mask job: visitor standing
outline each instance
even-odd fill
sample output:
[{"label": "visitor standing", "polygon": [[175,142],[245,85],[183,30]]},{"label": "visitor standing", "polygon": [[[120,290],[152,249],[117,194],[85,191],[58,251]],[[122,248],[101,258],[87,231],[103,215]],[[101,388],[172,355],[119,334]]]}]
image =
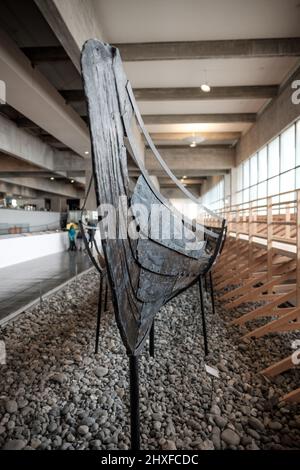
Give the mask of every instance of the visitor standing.
[{"label": "visitor standing", "polygon": [[75,251],[77,250],[75,242],[76,236],[76,231],[73,225],[71,225],[68,231],[69,241],[70,243],[68,251]]}]

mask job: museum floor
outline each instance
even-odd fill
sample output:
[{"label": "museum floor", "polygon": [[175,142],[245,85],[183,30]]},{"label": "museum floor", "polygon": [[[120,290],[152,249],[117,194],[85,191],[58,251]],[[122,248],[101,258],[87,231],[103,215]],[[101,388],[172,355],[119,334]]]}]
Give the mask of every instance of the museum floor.
[{"label": "museum floor", "polygon": [[17,312],[36,299],[65,282],[89,268],[91,263],[87,255],[81,252],[60,252],[51,255],[7,267],[0,269],[0,322]]},{"label": "museum floor", "polygon": [[[206,301],[210,353],[205,362],[219,370],[220,378],[213,378],[204,369],[203,341],[197,288],[191,288],[159,311],[155,325],[155,358],[150,358],[146,349],[140,358],[141,404],[141,443],[143,449],[294,449],[300,447],[300,406],[279,403],[278,398],[299,382],[299,370],[291,370],[270,382],[257,372],[272,361],[285,356],[293,334],[289,333],[254,341],[247,345],[240,341],[240,330],[226,326],[227,315],[217,301],[215,317],[211,314],[210,304]],[[6,365],[1,365],[0,398],[0,449],[128,449],[130,444],[129,423],[128,360],[117,329],[113,313],[109,310],[103,314],[99,354],[94,355],[94,346],[99,277],[93,270],[82,275],[78,284],[73,281],[0,330],[0,339],[6,343]]]}]

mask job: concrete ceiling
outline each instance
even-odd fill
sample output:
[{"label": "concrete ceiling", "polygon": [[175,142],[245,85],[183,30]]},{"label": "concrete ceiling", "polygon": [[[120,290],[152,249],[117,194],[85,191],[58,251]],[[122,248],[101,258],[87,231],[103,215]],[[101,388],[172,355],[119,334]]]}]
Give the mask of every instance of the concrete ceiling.
[{"label": "concrete ceiling", "polygon": [[221,59],[209,60],[184,60],[136,62],[125,62],[125,69],[131,83],[134,88],[161,87],[199,87],[207,75],[207,80],[212,87],[219,86],[265,85],[278,84],[282,82],[286,75],[288,70],[297,64],[298,59],[294,57],[281,57],[275,58],[270,58]]},{"label": "concrete ceiling", "polygon": [[[176,94],[177,88],[198,88],[206,78],[213,91],[217,87],[245,87],[281,85],[298,65],[300,57],[274,53],[274,56],[256,57],[205,58],[195,59],[152,60],[124,61],[124,67],[135,90],[144,91],[158,88],[165,93],[164,88],[176,90],[173,99],[139,99],[138,103],[143,116],[151,118],[146,128],[152,133],[175,133],[167,139],[169,145],[182,145],[181,139],[176,141],[175,134],[200,132],[245,134],[252,125],[253,119],[245,119],[246,114],[256,115],[262,111],[271,98],[257,96],[247,99],[244,94],[238,98],[209,99],[209,94],[200,99],[187,99],[185,94],[180,101]],[[74,15],[70,9],[73,3],[65,0],[64,4],[70,20],[84,27],[78,34],[83,37],[83,30],[91,24],[91,4],[104,41],[114,43],[142,43],[170,41],[197,41],[275,38],[296,38],[300,36],[300,0],[151,0],[85,0],[84,7],[80,1],[74,2],[79,11]],[[33,98],[18,96],[10,95],[11,105],[41,128],[47,131],[49,137],[54,137],[68,147],[83,156],[88,146],[88,132],[85,124],[78,115],[86,117],[85,99],[60,101],[59,89],[64,99],[64,93],[82,89],[81,79],[77,69],[64,48],[52,30],[36,5],[41,1],[3,0],[0,4],[0,26],[6,33],[33,67],[32,78],[46,79],[52,89],[55,102],[51,114]],[[65,54],[64,58],[32,61],[31,52],[22,48],[39,48],[46,58],[48,46],[57,48],[59,54]],[[208,139],[202,144],[214,146],[227,144],[234,145],[238,139],[226,139],[223,134],[219,139]],[[157,134],[154,142],[163,145],[167,143]],[[166,118],[163,124],[156,122],[155,116]],[[179,116],[175,123],[168,122],[168,117]],[[189,115],[198,115],[199,122],[192,116],[190,122],[186,120]],[[183,167],[174,165],[174,170],[181,173]],[[204,115],[216,116],[216,120],[209,118],[205,121]],[[46,0],[43,5],[51,5],[53,0]],[[226,118],[236,112],[236,119]],[[198,164],[198,176],[202,173]],[[179,152],[177,160],[184,154]],[[85,13],[88,5],[89,14]]]},{"label": "concrete ceiling", "polygon": [[113,43],[132,42],[185,41],[202,40],[264,38],[285,37],[295,37],[299,36],[300,12],[300,5],[299,0],[182,0],[108,0],[93,0],[94,6],[106,40]]},{"label": "concrete ceiling", "polygon": [[[139,43],[173,41],[188,41],[296,37],[300,35],[300,0],[184,0],[154,0],[150,2],[138,0],[129,0],[125,2],[121,0],[93,0],[95,8],[106,40],[112,43]],[[299,62],[299,57],[257,57],[253,58],[240,58],[189,60],[158,60],[131,62],[125,62],[126,72],[134,88],[179,87],[199,87],[206,79],[211,87],[221,86],[280,85]],[[153,114],[191,114],[214,113],[258,113],[265,107],[270,99],[238,99],[239,100],[175,101],[139,101],[140,110],[144,115]],[[152,132],[234,131],[246,132],[252,124],[239,122],[227,124],[207,124],[148,125],[148,129]]]}]

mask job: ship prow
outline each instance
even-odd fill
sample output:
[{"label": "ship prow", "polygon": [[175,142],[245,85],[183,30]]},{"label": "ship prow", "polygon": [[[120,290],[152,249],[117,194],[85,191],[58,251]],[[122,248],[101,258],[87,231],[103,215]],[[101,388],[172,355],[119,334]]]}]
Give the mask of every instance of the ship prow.
[{"label": "ship prow", "polygon": [[[128,354],[136,355],[141,351],[158,310],[172,298],[190,286],[211,267],[219,252],[225,235],[225,221],[219,220],[219,230],[210,229],[200,224],[193,224],[176,211],[154,186],[144,166],[135,137],[136,118],[142,133],[147,134],[136,106],[130,85],[125,74],[119,52],[116,48],[93,39],[86,42],[83,49],[81,61],[85,95],[87,100],[92,146],[92,159],[97,201],[98,207],[104,204],[113,207],[116,213],[116,234],[120,232],[120,221],[128,223],[128,227],[122,237],[106,234],[102,240],[104,253],[113,299],[115,314],[120,333]],[[125,139],[129,141],[135,161],[141,173],[132,192],[129,182]],[[165,223],[164,232],[156,229],[161,226],[161,221]],[[158,207],[158,214],[155,220],[154,213]]]}]

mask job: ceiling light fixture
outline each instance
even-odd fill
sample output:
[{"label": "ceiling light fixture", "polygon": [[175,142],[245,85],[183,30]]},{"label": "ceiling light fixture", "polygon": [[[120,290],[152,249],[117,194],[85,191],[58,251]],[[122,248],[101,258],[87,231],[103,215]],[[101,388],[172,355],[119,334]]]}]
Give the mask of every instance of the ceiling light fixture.
[{"label": "ceiling light fixture", "polygon": [[206,93],[211,91],[211,88],[208,83],[207,78],[207,73],[205,69],[204,71],[204,81],[201,85],[201,87],[200,87],[203,92],[207,92]]},{"label": "ceiling light fixture", "polygon": [[205,83],[201,85],[201,90],[204,92],[210,92],[211,88],[210,87],[207,83]]},{"label": "ceiling light fixture", "polygon": [[74,182],[73,178],[70,182],[71,182],[72,185]]},{"label": "ceiling light fixture", "polygon": [[85,151],[85,153],[84,151],[85,155],[89,155],[89,151]]},{"label": "ceiling light fixture", "polygon": [[54,181],[55,179],[52,175],[50,178],[51,181]]}]

